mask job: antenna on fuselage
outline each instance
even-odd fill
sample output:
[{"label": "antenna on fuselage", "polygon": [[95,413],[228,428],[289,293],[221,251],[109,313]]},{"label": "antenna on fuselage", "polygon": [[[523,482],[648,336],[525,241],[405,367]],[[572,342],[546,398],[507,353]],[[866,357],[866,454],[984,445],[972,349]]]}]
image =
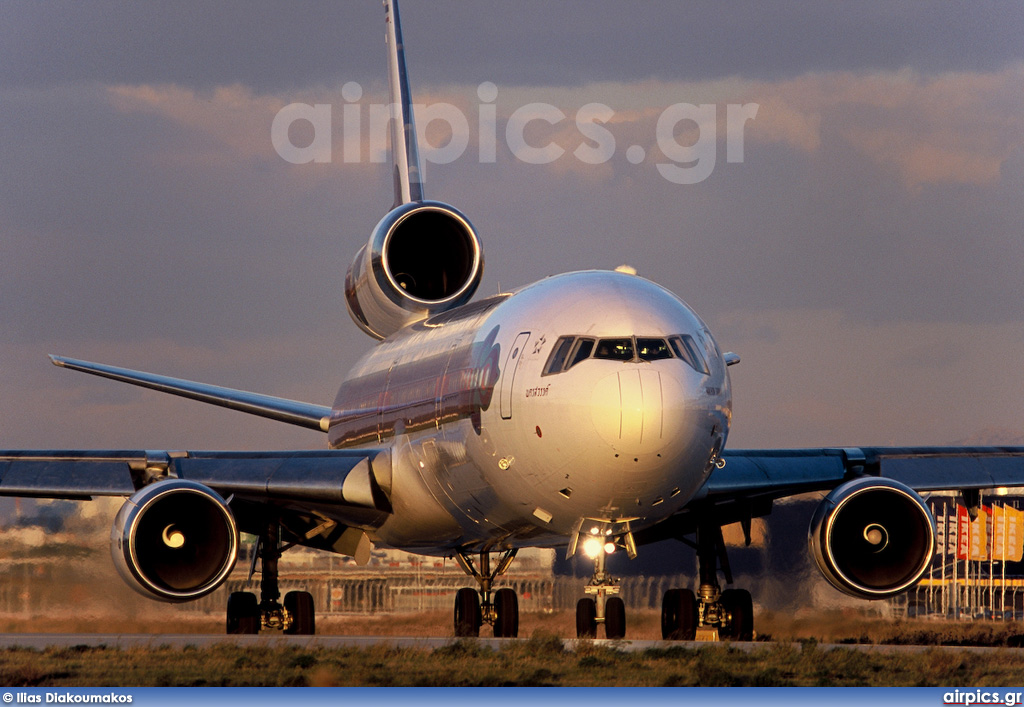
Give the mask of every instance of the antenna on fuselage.
[{"label": "antenna on fuselage", "polygon": [[391,150],[395,195],[394,207],[411,202],[418,202],[424,200],[421,162],[418,148],[412,102],[405,59],[398,0],[384,0],[386,19],[386,42],[388,46],[388,57],[391,117]]}]

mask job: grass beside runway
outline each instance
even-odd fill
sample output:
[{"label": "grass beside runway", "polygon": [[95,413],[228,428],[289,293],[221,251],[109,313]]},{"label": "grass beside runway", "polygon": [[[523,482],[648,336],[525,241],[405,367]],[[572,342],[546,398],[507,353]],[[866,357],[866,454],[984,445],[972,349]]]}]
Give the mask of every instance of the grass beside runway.
[{"label": "grass beside runway", "polygon": [[586,645],[569,652],[557,638],[538,636],[495,652],[470,640],[433,650],[405,649],[383,646],[361,649],[242,648],[224,644],[202,649],[192,647],[121,650],[79,647],[39,650],[14,649],[0,652],[0,683],[12,687],[126,686],[729,686],[930,686],[955,684],[1017,685],[1024,683],[1024,670],[1019,651],[995,651],[983,655],[938,649],[892,655],[847,649],[825,649],[812,642],[796,645],[769,644],[750,652],[733,650],[724,645],[697,649],[675,647],[626,654],[604,646]]},{"label": "grass beside runway", "polygon": [[[87,648],[13,649],[0,651],[0,684],[11,686],[334,685],[441,685],[464,686],[535,685],[614,685],[633,686],[698,685],[877,685],[1024,684],[1024,659],[1020,650],[992,651],[981,654],[946,649],[892,654],[822,647],[823,643],[944,646],[1024,646],[1024,627],[1012,622],[891,621],[838,611],[795,616],[764,613],[758,620],[760,638],[767,642],[751,651],[732,650],[725,644],[694,649],[676,646],[628,653],[589,643],[567,651],[559,637],[574,636],[574,614],[523,614],[520,636],[533,636],[496,651],[468,640],[437,649],[379,646],[355,648],[236,647],[230,646],[139,649]],[[115,623],[101,617],[7,617],[0,617],[0,629],[8,632],[145,633],[222,634],[223,623],[217,618],[198,618],[185,624],[152,618]],[[323,618],[318,625],[321,635],[451,637],[449,612]],[[628,637],[636,640],[660,638],[659,613],[631,612]]]}]

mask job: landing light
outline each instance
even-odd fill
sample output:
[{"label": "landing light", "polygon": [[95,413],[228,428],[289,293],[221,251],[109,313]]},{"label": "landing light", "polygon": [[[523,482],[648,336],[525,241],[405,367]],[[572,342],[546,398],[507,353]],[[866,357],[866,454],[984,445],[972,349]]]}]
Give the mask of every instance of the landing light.
[{"label": "landing light", "polygon": [[583,544],[583,551],[586,556],[591,559],[597,558],[604,550],[604,543],[599,538],[593,537],[588,537]]}]

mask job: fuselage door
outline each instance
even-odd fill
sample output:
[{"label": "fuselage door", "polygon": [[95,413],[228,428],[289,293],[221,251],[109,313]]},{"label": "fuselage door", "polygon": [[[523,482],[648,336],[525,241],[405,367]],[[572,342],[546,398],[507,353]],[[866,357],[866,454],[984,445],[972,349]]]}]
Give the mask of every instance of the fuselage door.
[{"label": "fuselage door", "polygon": [[512,399],[514,378],[531,332],[521,332],[516,338],[508,355],[501,376],[501,385],[500,398],[501,418],[506,419],[511,419],[512,413]]}]

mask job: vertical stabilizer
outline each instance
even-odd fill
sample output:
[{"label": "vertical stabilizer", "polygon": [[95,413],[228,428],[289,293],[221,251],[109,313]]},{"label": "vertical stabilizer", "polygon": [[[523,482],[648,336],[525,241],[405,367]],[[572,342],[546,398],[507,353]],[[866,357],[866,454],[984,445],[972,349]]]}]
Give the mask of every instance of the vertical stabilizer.
[{"label": "vertical stabilizer", "polygon": [[388,46],[389,79],[391,112],[391,149],[395,195],[395,206],[411,202],[418,202],[424,200],[421,166],[403,45],[398,0],[384,0],[386,19],[386,42]]}]

